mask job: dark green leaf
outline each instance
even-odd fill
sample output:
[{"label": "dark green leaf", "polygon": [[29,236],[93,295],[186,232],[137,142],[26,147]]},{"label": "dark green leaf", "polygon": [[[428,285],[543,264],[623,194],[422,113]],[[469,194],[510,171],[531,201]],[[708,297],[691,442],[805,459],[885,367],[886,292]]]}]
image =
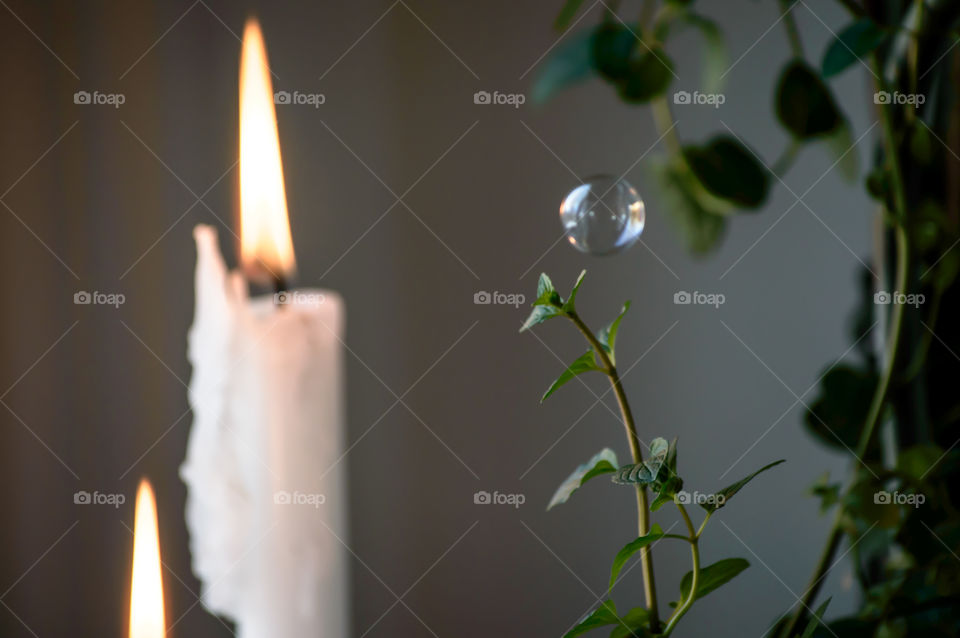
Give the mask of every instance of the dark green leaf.
[{"label": "dark green leaf", "polygon": [[598,475],[615,472],[618,464],[615,452],[608,448],[604,448],[585,463],[577,467],[573,473],[562,483],[553,496],[547,508],[548,511],[555,506],[566,502],[573,493],[589,480]]},{"label": "dark green leaf", "polygon": [[631,301],[626,301],[617,317],[607,326],[600,330],[597,336],[598,340],[601,344],[608,355],[612,363],[616,364],[615,351],[615,342],[620,323],[630,306]]},{"label": "dark green leaf", "polygon": [[637,607],[632,609],[620,618],[621,624],[613,629],[609,638],[645,638],[651,635],[646,628],[649,621],[649,613],[644,607]]},{"label": "dark green leaf", "polygon": [[822,378],[820,386],[820,396],[810,405],[805,417],[806,425],[822,442],[839,449],[849,451],[855,449],[858,444],[860,433],[871,403],[877,382],[875,374],[865,372],[844,363],[833,367]]},{"label": "dark green leaf", "polygon": [[702,147],[688,146],[683,149],[683,155],[693,173],[710,193],[744,208],[757,208],[765,201],[769,186],[768,172],[757,160],[754,154],[735,139],[727,135],[721,135],[712,139],[709,143]]},{"label": "dark green leaf", "polygon": [[936,445],[930,444],[928,445],[917,445],[901,452],[898,457],[896,467],[897,473],[912,481],[919,481],[935,477],[936,467],[944,457],[944,450]]},{"label": "dark green leaf", "polygon": [[620,23],[605,22],[595,29],[591,43],[591,57],[593,66],[599,74],[608,80],[615,82],[621,82],[626,78],[630,68],[630,61],[634,51],[639,43],[633,32]]},{"label": "dark green leaf", "polygon": [[553,383],[544,394],[541,399],[541,403],[562,386],[577,376],[586,372],[593,371],[603,371],[596,363],[593,350],[589,350],[576,359]]},{"label": "dark green leaf", "polygon": [[738,492],[748,483],[759,474],[786,461],[781,459],[763,467],[744,478],[719,491],[715,494],[715,498],[709,499],[705,502],[701,503],[701,507],[709,512],[715,511],[721,508]]},{"label": "dark green leaf", "polygon": [[532,102],[539,104],[545,103],[560,91],[591,77],[593,68],[592,45],[594,37],[593,31],[588,29],[570,35],[548,55],[536,74],[531,90]]},{"label": "dark green leaf", "polygon": [[645,103],[665,93],[674,75],[672,62],[663,49],[659,47],[648,49],[643,48],[638,57],[630,61],[628,70],[623,80],[619,85],[619,94],[626,101],[632,103]]},{"label": "dark green leaf", "polygon": [[613,624],[619,624],[620,620],[617,614],[616,607],[613,601],[608,600],[601,603],[601,606],[595,610],[564,635],[564,638],[574,638],[596,628]]},{"label": "dark green leaf", "polygon": [[566,29],[575,16],[585,0],[566,0],[560,12],[557,16],[554,23],[554,28],[558,30]]},{"label": "dark green leaf", "polygon": [[822,619],[827,607],[831,601],[831,598],[828,598],[817,608],[800,638],[810,638],[817,627],[822,623]]},{"label": "dark green leaf", "polygon": [[829,480],[829,471],[816,480],[809,490],[813,495],[819,497],[821,501],[821,512],[825,512],[828,510],[840,500],[840,493],[841,485],[838,483],[831,483]]},{"label": "dark green leaf", "polygon": [[654,489],[658,491],[657,495],[650,507],[651,511],[657,511],[661,506],[674,500],[677,493],[683,488],[683,481],[677,476],[671,476],[658,484],[654,484]]},{"label": "dark green leaf", "polygon": [[550,305],[536,305],[529,316],[521,327],[520,332],[527,330],[532,327],[557,316],[561,316],[562,313],[560,309]]},{"label": "dark green leaf", "polygon": [[582,270],[576,281],[568,299],[563,303],[562,307],[565,312],[576,312],[575,303],[575,299],[586,273],[586,270]]},{"label": "dark green leaf", "polygon": [[648,533],[626,544],[616,555],[612,563],[611,572],[608,589],[612,589],[621,570],[627,561],[631,557],[638,551],[663,537],[664,533],[661,527],[657,524],[653,524]]},{"label": "dark green leaf", "polygon": [[843,123],[843,119],[831,94],[818,75],[804,62],[796,60],[787,65],[782,73],[777,86],[776,109],[779,120],[798,139],[804,140],[831,132]]},{"label": "dark green leaf", "polygon": [[[698,587],[695,599],[700,599],[730,581],[749,566],[749,562],[741,558],[731,558],[719,561],[700,570]],[[687,572],[681,582],[681,601],[688,599],[692,583],[692,572]]]},{"label": "dark green leaf", "polygon": [[710,251],[719,243],[726,226],[725,216],[732,212],[733,208],[729,202],[718,198],[709,193],[692,172],[681,156],[676,156],[669,161],[651,161],[647,163],[647,169],[656,183],[660,192],[663,210],[667,212],[685,239],[689,250],[695,254],[701,255]]},{"label": "dark green leaf", "polygon": [[862,58],[867,56],[884,42],[886,35],[870,18],[861,18],[842,30],[827,49],[822,62],[822,73],[824,77],[830,77],[841,72]]}]

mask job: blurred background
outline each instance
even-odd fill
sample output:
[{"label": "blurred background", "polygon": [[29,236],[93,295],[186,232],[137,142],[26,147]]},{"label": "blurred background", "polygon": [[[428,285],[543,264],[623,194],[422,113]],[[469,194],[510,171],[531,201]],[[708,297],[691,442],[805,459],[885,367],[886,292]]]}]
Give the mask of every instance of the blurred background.
[{"label": "blurred background", "polygon": [[[716,254],[691,259],[642,170],[661,149],[648,109],[627,107],[595,79],[541,107],[474,103],[476,91],[527,94],[538,63],[561,36],[550,27],[561,3],[391,1],[352,2],[4,2],[0,11],[3,86],[0,170],[0,257],[4,264],[0,370],[0,474],[6,498],[0,536],[0,632],[3,636],[126,635],[134,493],[141,476],[156,486],[170,636],[229,636],[230,628],[199,605],[183,517],[185,488],[178,476],[191,424],[185,386],[191,375],[184,348],[193,310],[194,225],[217,225],[228,261],[235,265],[239,35],[249,14],[261,19],[277,90],[324,95],[323,105],[279,105],[278,119],[299,284],[338,290],[347,303],[347,422],[353,621],[356,636],[560,635],[603,598],[610,558],[634,535],[634,501],[629,491],[597,481],[549,514],[544,506],[569,471],[606,445],[628,455],[614,400],[599,378],[584,377],[540,406],[541,392],[582,349],[579,335],[558,321],[518,336],[527,307],[474,304],[478,292],[522,294],[531,300],[541,270],[566,294],[581,269],[589,271],[577,304],[595,329],[614,316],[626,298],[634,303],[620,330],[618,358],[643,438],[679,436],[679,467],[689,489],[714,490],[779,457],[788,460],[722,512],[703,546],[704,562],[742,555],[753,566],[724,590],[694,607],[678,635],[757,636],[801,594],[829,525],[806,488],[823,471],[842,472],[846,462],[817,446],[801,427],[804,407],[822,372],[849,348],[847,317],[873,240],[867,195],[826,169],[833,160],[816,148],[805,149],[785,183],[802,201],[780,186],[759,214],[737,218]],[[726,30],[731,57],[722,106],[688,105],[673,111],[685,140],[728,126],[771,164],[787,135],[775,125],[771,94],[776,71],[789,56],[776,4],[738,0],[699,7]],[[623,174],[645,198],[648,222],[640,244],[612,258],[586,257],[562,241],[556,208],[581,175]],[[812,58],[817,59],[845,16],[811,1],[795,11]],[[855,139],[868,130],[871,88],[854,72],[832,86],[849,111]],[[685,547],[663,545],[655,555],[661,599],[673,601],[689,561]],[[697,89],[702,44],[692,33],[684,47],[671,46],[679,89]],[[842,561],[827,576],[835,614],[854,606],[850,568]],[[74,505],[78,490],[126,494],[119,507]],[[638,569],[625,578],[615,598],[626,608],[642,601]],[[724,294],[722,307],[673,304],[678,291]],[[120,307],[73,304],[79,290],[124,295]],[[474,504],[480,490],[525,496],[520,507]],[[122,105],[75,104],[77,91],[123,95]],[[860,141],[863,156],[878,133],[873,130]],[[664,509],[656,516],[666,529],[675,516]]]}]

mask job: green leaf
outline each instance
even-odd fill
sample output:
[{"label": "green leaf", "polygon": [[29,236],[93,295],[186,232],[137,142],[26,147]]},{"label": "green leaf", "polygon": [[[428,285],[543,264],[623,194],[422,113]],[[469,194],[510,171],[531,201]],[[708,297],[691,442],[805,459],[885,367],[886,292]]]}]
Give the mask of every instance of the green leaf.
[{"label": "green leaf", "polygon": [[944,458],[944,452],[942,448],[933,444],[913,446],[901,452],[898,457],[896,467],[897,473],[913,481],[921,481],[925,479],[932,479],[936,477],[937,466]]},{"label": "green leaf", "polygon": [[669,216],[684,238],[689,250],[696,255],[706,254],[716,247],[726,228],[726,216],[734,210],[730,203],[710,194],[693,173],[681,156],[677,155],[666,161],[649,161],[646,167],[657,186],[662,200],[662,208]]},{"label": "green leaf", "polygon": [[875,391],[877,380],[876,375],[845,364],[839,364],[830,369],[822,378],[820,384],[820,394],[815,401],[810,404],[805,416],[805,423],[809,430],[822,442],[832,447],[849,452],[858,445],[861,429],[866,418]]},{"label": "green leaf", "polygon": [[814,613],[814,615],[810,620],[800,638],[811,638],[816,628],[823,623],[822,618],[832,598],[828,598],[818,607]]},{"label": "green leaf", "polygon": [[885,32],[869,18],[861,18],[842,30],[827,49],[822,62],[822,73],[824,77],[831,77],[841,72],[862,58],[868,55],[883,43],[887,37]]},{"label": "green leaf", "polygon": [[734,203],[738,207],[755,209],[762,205],[766,198],[769,187],[769,173],[757,160],[754,154],[730,135],[719,135],[702,147],[688,146],[683,149],[684,158],[695,176],[712,195]]},{"label": "green leaf", "polygon": [[561,305],[561,299],[548,275],[542,272],[538,280],[537,291],[537,299],[533,305]]},{"label": "green leaf", "polygon": [[674,76],[673,63],[661,47],[657,46],[648,49],[644,47],[639,56],[631,60],[626,74],[623,80],[619,85],[619,93],[622,99],[630,103],[646,103],[665,93]]},{"label": "green leaf", "polygon": [[615,603],[611,599],[601,603],[601,606],[595,610],[564,635],[564,638],[573,638],[588,632],[596,628],[613,624],[619,624],[620,620],[617,614]]},{"label": "green leaf", "polygon": [[586,273],[586,270],[582,270],[576,281],[568,299],[563,303],[562,308],[565,312],[575,312],[575,299]]},{"label": "green leaf", "polygon": [[608,325],[600,330],[596,337],[608,355],[612,363],[616,364],[615,351],[615,343],[620,323],[622,319],[629,309],[631,302],[626,301],[617,317]]},{"label": "green leaf", "polygon": [[592,349],[588,351],[576,359],[553,383],[544,394],[541,399],[541,403],[544,401],[558,389],[577,376],[586,372],[593,371],[603,371],[597,364]]},{"label": "green leaf", "polygon": [[843,121],[833,96],[817,74],[803,61],[795,60],[786,66],[778,81],[776,96],[776,112],[781,123],[798,139],[805,140],[834,131]]},{"label": "green leaf", "polygon": [[558,30],[562,30],[567,28],[583,4],[584,0],[566,0],[560,12],[557,16],[554,23],[554,28]]},{"label": "green leaf", "polygon": [[839,483],[831,483],[829,479],[829,471],[822,475],[811,485],[810,490],[811,494],[820,498],[821,502],[821,513],[826,512],[834,505],[839,502],[841,486]]},{"label": "green leaf", "polygon": [[620,572],[627,561],[631,557],[638,551],[663,537],[664,533],[661,527],[657,524],[653,524],[648,534],[641,536],[627,544],[617,553],[612,563],[611,572],[608,589],[612,589]]},{"label": "green leaf", "polygon": [[737,482],[730,485],[714,494],[715,498],[709,499],[705,502],[701,503],[701,507],[709,512],[715,511],[726,505],[727,501],[731,498],[755,477],[765,471],[785,462],[785,459],[781,459],[763,467]]},{"label": "green leaf", "polygon": [[630,60],[637,45],[638,41],[633,32],[620,23],[610,22],[604,22],[594,30],[591,45],[591,59],[593,68],[604,78],[615,83],[624,81],[630,69]]},{"label": "green leaf", "polygon": [[541,323],[557,316],[561,316],[562,312],[560,309],[550,305],[536,305],[529,316],[521,327],[519,332],[523,332]]},{"label": "green leaf", "polygon": [[613,482],[620,484],[648,484],[661,479],[661,470],[665,465],[671,446],[665,439],[659,437],[651,441],[649,458],[641,463],[628,465],[619,468],[612,478]]},{"label": "green leaf", "polygon": [[[744,570],[749,567],[749,562],[741,558],[732,558],[722,560],[700,570],[698,587],[695,600],[702,598],[731,580]],[[687,572],[681,582],[681,601],[686,600],[689,596],[692,584],[692,572]]]},{"label": "green leaf", "polygon": [[[652,502],[650,507],[651,511],[656,511],[665,504],[671,502],[675,499],[676,495],[683,487],[683,481],[677,476],[670,476],[659,485],[659,490],[656,497]],[[657,488],[656,483],[653,488]]]},{"label": "green leaf", "polygon": [[573,473],[562,483],[553,496],[547,508],[548,511],[555,506],[566,502],[573,493],[589,480],[598,475],[615,472],[618,465],[617,457],[614,451],[608,448],[604,448],[585,463],[577,467]]},{"label": "green leaf", "polygon": [[569,36],[549,54],[536,73],[531,90],[532,102],[542,105],[562,90],[579,83],[591,77],[593,69],[593,55],[592,51],[594,36],[593,29],[581,30]]},{"label": "green leaf", "polygon": [[651,635],[647,630],[647,626],[649,621],[649,614],[648,610],[642,607],[637,607],[632,609],[620,618],[621,624],[613,629],[609,638],[645,638]]}]

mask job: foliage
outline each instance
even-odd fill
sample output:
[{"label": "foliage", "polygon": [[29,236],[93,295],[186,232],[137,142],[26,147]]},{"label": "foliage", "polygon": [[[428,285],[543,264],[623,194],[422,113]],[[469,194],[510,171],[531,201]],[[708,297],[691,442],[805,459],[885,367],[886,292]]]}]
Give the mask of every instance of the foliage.
[{"label": "foliage", "polygon": [[[866,272],[862,302],[854,313],[851,356],[825,370],[814,398],[806,401],[805,426],[817,442],[847,456],[852,467],[845,482],[819,478],[811,490],[835,522],[802,603],[784,615],[772,635],[788,638],[875,636],[960,636],[960,498],[952,487],[960,483],[960,406],[953,386],[960,364],[960,295],[955,284],[960,265],[960,159],[960,110],[955,79],[960,76],[960,3],[943,0],[840,0],[836,3],[850,16],[815,64],[805,54],[793,2],[766,3],[778,8],[791,55],[770,78],[775,87],[770,118],[782,127],[788,141],[776,160],[768,163],[729,129],[703,140],[682,141],[671,114],[671,87],[676,79],[670,54],[679,32],[693,27],[702,39],[704,55],[702,91],[716,94],[728,66],[721,28],[701,13],[695,0],[644,1],[639,18],[618,14],[618,3],[603,4],[601,21],[591,26],[584,0],[566,0],[555,26],[561,30],[578,24],[540,67],[533,94],[541,103],[593,76],[607,82],[626,104],[651,107],[668,153],[645,163],[661,194],[661,202],[692,252],[703,255],[716,248],[739,213],[758,214],[779,177],[789,170],[801,147],[817,144],[833,153],[825,167],[862,183],[879,208],[877,223],[883,238],[872,267],[883,279]],[[874,81],[874,95],[865,100],[879,120],[871,168],[862,173],[845,109],[864,109],[862,104],[840,104],[829,84],[854,72]],[[654,441],[658,452],[610,472],[614,479],[655,495],[653,508],[672,500],[683,488],[674,463],[662,456],[663,440]],[[863,602],[853,614],[824,623],[825,602],[811,615],[826,574],[847,540]],[[551,293],[534,311],[525,327],[559,316],[571,316]],[[642,631],[614,621],[613,635],[657,635],[656,613],[637,614]],[[583,356],[568,372],[570,378],[591,370],[611,374],[601,358]],[[873,298],[879,290],[924,300],[913,305]],[[641,558],[666,536],[647,544],[639,536]],[[678,611],[698,597],[683,591]],[[737,483],[717,493],[731,496],[744,485]],[[884,494],[899,495],[902,501],[882,502]],[[675,91],[672,101],[679,104],[686,91]],[[611,620],[617,613],[606,608],[600,615]],[[613,357],[613,329],[608,354]]]},{"label": "foliage", "polygon": [[[699,540],[709,518],[752,479],[783,461],[771,463],[699,503],[706,513],[699,529],[695,529],[685,506],[689,495],[682,491],[683,481],[677,472],[677,440],[668,441],[660,437],[650,440],[647,456],[643,458],[639,441],[616,368],[616,340],[621,322],[630,306],[626,301],[621,312],[604,328],[595,335],[581,319],[576,308],[576,296],[586,275],[583,270],[565,301],[546,274],[541,274],[531,314],[520,328],[522,332],[551,319],[561,317],[568,319],[582,332],[591,349],[576,359],[551,385],[543,399],[578,375],[591,371],[606,375],[618,396],[634,462],[621,466],[614,451],[606,447],[575,469],[557,489],[546,509],[566,503],[575,491],[597,475],[612,474],[613,483],[632,487],[638,492],[638,518],[640,534],[621,548],[613,559],[608,587],[611,591],[620,579],[624,566],[639,552],[643,572],[652,572],[652,547],[659,541],[666,538],[682,540],[691,546],[693,568],[681,581],[680,601],[671,604],[676,608],[665,624],[661,623],[651,591],[647,593],[648,607],[635,607],[621,616],[612,600],[605,601],[566,633],[566,637],[578,636],[601,627],[612,627],[610,638],[633,636],[649,637],[670,635],[678,622],[694,602],[728,582],[750,565],[746,560],[739,558],[725,559],[704,568],[700,567]],[[658,523],[647,526],[648,515],[667,503],[675,503],[687,526],[688,536],[666,534]],[[646,500],[648,491],[655,496],[651,505]]]}]

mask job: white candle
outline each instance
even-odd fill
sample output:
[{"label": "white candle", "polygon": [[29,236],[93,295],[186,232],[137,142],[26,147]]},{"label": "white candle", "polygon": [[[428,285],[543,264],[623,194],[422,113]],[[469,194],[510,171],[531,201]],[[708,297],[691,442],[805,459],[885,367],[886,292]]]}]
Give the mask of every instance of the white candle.
[{"label": "white candle", "polygon": [[[329,291],[300,289],[250,300],[243,275],[227,271],[213,228],[200,225],[195,231],[197,252],[195,320],[189,335],[188,353],[193,369],[189,395],[195,418],[181,474],[188,486],[186,518],[190,533],[194,570],[203,584],[202,597],[207,608],[236,621],[239,638],[343,638],[349,634],[346,550],[338,538],[345,539],[345,471],[343,462],[342,361],[343,304],[338,295]],[[295,264],[288,225],[271,84],[262,39],[255,23],[248,23],[244,38],[241,78],[241,251],[244,270],[250,278],[284,280]]]}]

